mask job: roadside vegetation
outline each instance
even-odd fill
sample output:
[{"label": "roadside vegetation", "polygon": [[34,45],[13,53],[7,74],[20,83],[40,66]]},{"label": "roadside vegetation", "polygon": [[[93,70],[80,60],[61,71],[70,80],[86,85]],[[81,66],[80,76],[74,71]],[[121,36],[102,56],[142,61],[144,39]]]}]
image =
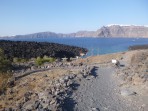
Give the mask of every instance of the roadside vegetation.
[{"label": "roadside vegetation", "polygon": [[23,58],[19,58],[15,57],[13,59],[13,63],[23,63],[28,61],[28,59]]},{"label": "roadside vegetation", "polygon": [[35,61],[36,65],[40,66],[41,65],[47,62],[49,62],[50,63],[55,61],[56,59],[52,57],[44,56],[43,58],[39,57],[37,57],[37,59]]}]

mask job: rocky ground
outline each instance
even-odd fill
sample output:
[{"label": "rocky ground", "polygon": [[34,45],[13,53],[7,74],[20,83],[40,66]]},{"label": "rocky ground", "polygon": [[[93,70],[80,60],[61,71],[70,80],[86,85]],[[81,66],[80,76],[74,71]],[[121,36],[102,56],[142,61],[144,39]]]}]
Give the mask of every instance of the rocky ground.
[{"label": "rocky ground", "polygon": [[[73,64],[69,63],[59,64],[49,68],[40,70],[31,70],[31,72],[24,73],[19,75],[15,74],[15,77],[8,81],[10,86],[6,91],[6,92],[0,95],[0,110],[5,111],[28,111],[89,111],[147,111],[148,107],[148,75],[148,65],[148,50],[140,50],[138,51],[133,51],[114,54],[105,55],[86,58],[77,60]],[[120,67],[118,68],[111,64],[111,59],[116,59],[120,61]]]},{"label": "rocky ground", "polygon": [[[147,65],[148,59],[148,50],[136,50],[138,51],[133,51],[115,54],[108,55],[104,55],[99,57],[90,57],[87,61],[87,59],[82,61],[87,62],[89,63],[87,64],[94,64],[97,68],[95,72],[94,73],[96,74],[96,78],[89,80],[90,81],[86,80],[81,81],[80,86],[76,92],[72,95],[72,99],[73,97],[75,102],[74,108],[69,107],[68,106],[69,110],[80,111],[147,111],[148,107],[148,83],[147,85],[148,79],[148,63]],[[117,59],[120,63],[120,67],[116,67],[109,63],[111,59]]]},{"label": "rocky ground", "polygon": [[119,80],[119,86],[121,89],[121,95],[125,96],[136,95],[131,97],[133,98],[130,100],[137,101],[138,101],[137,105],[141,105],[142,106],[144,111],[147,111],[148,107],[148,50],[138,50],[136,51],[132,51],[128,53],[125,53],[125,55],[123,55],[123,60],[122,58],[121,63],[126,64],[125,67],[123,67],[119,69],[116,71],[116,75],[114,77]]},{"label": "rocky ground", "polygon": [[101,67],[103,68],[97,67],[96,72],[97,75],[96,78],[94,78],[88,81],[89,80],[84,80],[80,83],[82,84],[79,88],[73,95],[74,100],[77,104],[75,105],[74,109],[71,109],[71,106],[70,109],[66,111],[73,111],[71,110],[78,111],[139,111],[141,107],[140,106],[140,105],[135,104],[135,101],[132,101],[132,102],[126,98],[123,97],[120,93],[120,88],[118,87],[116,79],[112,78],[115,73],[115,69],[111,67]]},{"label": "rocky ground", "polygon": [[10,111],[14,110],[19,111],[25,110],[24,111],[28,110],[29,111],[35,110],[42,111],[60,111],[64,110],[65,106],[65,100],[70,97],[74,90],[79,86],[78,81],[79,81],[83,78],[85,78],[91,74],[91,71],[93,67],[89,67],[88,65],[83,65],[79,66],[77,65],[75,66],[56,67],[49,69],[44,70],[46,71],[33,72],[26,75],[24,72],[24,76],[20,75],[20,76],[21,77],[17,76],[17,79],[13,78],[9,81],[10,86],[5,93],[0,96],[0,109],[6,111]]}]

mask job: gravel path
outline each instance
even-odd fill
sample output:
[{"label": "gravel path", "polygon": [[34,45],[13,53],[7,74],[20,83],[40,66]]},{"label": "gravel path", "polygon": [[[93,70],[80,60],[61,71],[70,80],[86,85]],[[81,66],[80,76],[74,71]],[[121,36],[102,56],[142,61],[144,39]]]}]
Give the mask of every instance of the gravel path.
[{"label": "gravel path", "polygon": [[95,77],[97,78],[93,78],[89,80],[83,79],[80,83],[80,87],[79,85],[78,90],[75,91],[72,96],[73,100],[77,103],[74,105],[73,103],[75,102],[70,102],[67,108],[68,111],[142,111],[140,110],[139,110],[138,106],[134,106],[135,102],[131,101],[125,97],[121,96],[119,88],[116,83],[116,82],[112,76],[114,73],[115,69],[113,68],[106,67],[104,68],[96,68],[93,73],[98,76]]}]

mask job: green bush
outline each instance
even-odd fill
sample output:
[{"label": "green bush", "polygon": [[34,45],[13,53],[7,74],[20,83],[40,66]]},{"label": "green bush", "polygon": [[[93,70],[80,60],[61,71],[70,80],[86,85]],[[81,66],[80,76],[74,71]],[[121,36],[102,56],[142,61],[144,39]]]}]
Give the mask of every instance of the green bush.
[{"label": "green bush", "polygon": [[35,61],[36,64],[39,65],[39,66],[43,64],[42,58],[38,57],[37,58]]},{"label": "green bush", "polygon": [[55,58],[44,56],[43,58],[39,57],[37,57],[37,59],[35,61],[36,64],[40,66],[41,65],[45,63],[46,62],[50,62],[50,63],[55,61]]},{"label": "green bush", "polygon": [[13,62],[16,63],[22,63],[27,62],[27,59],[21,58],[19,58],[15,57],[14,59],[13,57]]}]

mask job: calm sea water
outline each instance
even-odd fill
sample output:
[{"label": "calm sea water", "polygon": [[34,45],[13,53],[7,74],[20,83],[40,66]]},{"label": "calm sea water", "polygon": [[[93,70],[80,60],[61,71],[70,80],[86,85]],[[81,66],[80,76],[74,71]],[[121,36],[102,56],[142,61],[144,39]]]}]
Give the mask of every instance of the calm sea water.
[{"label": "calm sea water", "polygon": [[87,56],[98,55],[106,54],[111,53],[119,52],[128,50],[128,47],[134,45],[139,45],[148,44],[148,39],[144,38],[138,38],[140,39],[132,38],[41,38],[43,39],[39,38],[31,38],[27,39],[10,39],[8,40],[21,41],[29,41],[46,42],[51,42],[63,44],[77,46],[86,48],[90,51],[87,54]]}]

